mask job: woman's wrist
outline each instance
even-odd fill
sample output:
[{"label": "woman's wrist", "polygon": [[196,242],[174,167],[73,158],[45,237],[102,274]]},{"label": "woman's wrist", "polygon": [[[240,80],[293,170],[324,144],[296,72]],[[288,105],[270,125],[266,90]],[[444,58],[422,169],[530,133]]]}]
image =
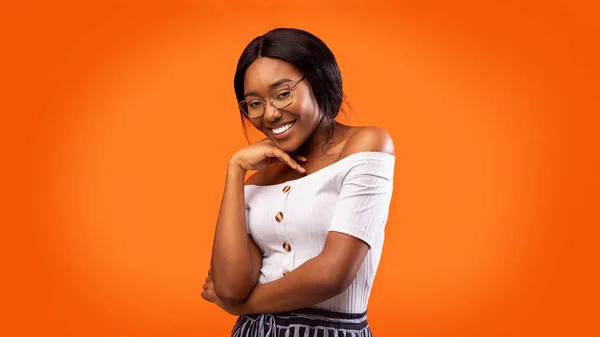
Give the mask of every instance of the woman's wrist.
[{"label": "woman's wrist", "polygon": [[240,316],[241,315],[249,314],[248,308],[246,302],[242,302],[234,305],[232,309],[234,315]]},{"label": "woman's wrist", "polygon": [[228,166],[228,173],[238,174],[242,173],[241,174],[245,176],[246,172],[246,170],[240,165],[238,160],[237,160],[234,155],[230,160]]}]

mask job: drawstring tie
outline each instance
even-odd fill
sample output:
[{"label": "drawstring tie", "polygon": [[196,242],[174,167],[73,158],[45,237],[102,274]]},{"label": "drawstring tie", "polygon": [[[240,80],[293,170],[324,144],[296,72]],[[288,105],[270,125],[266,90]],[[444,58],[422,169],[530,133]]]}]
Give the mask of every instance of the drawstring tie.
[{"label": "drawstring tie", "polygon": [[[276,325],[275,318],[272,314],[268,313],[260,316],[259,323],[258,321],[259,327],[258,336],[263,337],[277,337],[276,330]],[[265,320],[269,326],[269,327],[266,333],[265,333],[264,329],[265,325]]]}]

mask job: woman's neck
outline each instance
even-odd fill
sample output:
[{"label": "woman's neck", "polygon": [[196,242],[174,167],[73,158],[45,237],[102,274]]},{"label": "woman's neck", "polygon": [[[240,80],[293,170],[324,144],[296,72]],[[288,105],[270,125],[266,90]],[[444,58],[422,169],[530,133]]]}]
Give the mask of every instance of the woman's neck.
[{"label": "woman's neck", "polygon": [[[328,153],[330,148],[341,140],[339,131],[345,126],[333,120],[329,121],[324,117],[323,117],[311,135],[299,149],[295,153],[303,156],[307,158],[318,157]],[[329,133],[331,132],[331,128],[334,128],[332,136],[328,142]]]}]

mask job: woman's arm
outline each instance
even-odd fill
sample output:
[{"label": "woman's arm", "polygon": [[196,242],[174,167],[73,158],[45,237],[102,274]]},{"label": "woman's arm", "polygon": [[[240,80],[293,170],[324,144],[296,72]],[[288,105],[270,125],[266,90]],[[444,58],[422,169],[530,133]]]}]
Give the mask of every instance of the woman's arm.
[{"label": "woman's arm", "polygon": [[[215,293],[215,286],[209,270],[202,296],[205,300],[215,303],[224,310],[233,315],[288,311],[316,304],[335,296],[347,289],[355,277],[369,249],[366,243],[349,235],[332,231],[328,234],[324,250],[316,257],[307,261],[299,267],[282,278],[268,283],[256,286],[249,297],[241,303],[232,303],[221,298]],[[259,249],[254,244],[254,262],[262,262],[262,256]]]},{"label": "woman's arm", "polygon": [[246,171],[230,161],[228,168],[225,186],[216,226],[210,268],[217,296],[224,301],[232,303],[238,303],[246,299],[256,284],[259,272],[253,264],[252,251],[254,243],[248,235],[246,230],[245,207],[244,180]]},{"label": "woman's arm", "polygon": [[[228,166],[226,182],[216,227],[211,260],[211,278],[214,282],[214,291],[221,300],[231,303],[237,303],[245,300],[256,284],[260,268],[256,262],[256,247],[251,239],[247,234],[246,225],[244,181],[247,170],[261,170],[276,162],[282,161],[300,173],[305,173],[304,169],[284,151],[276,147],[268,138],[249,146],[237,152],[232,157]],[[300,156],[296,156],[297,159],[305,162],[307,158]],[[262,254],[259,262],[262,262]]]},{"label": "woman's arm", "polygon": [[282,278],[268,283],[256,286],[248,298],[243,302],[237,305],[233,311],[239,314],[263,313],[289,311],[319,303],[335,296],[346,290],[354,279],[369,249],[366,243],[354,237],[339,232],[330,232],[327,237],[324,249],[318,256],[309,260]]}]

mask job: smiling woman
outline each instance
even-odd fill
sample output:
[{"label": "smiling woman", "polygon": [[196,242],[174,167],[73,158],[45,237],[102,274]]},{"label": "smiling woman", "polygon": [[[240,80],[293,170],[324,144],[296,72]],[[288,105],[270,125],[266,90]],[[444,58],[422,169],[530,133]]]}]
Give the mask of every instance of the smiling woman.
[{"label": "smiling woman", "polygon": [[[202,297],[239,318],[232,332],[232,336],[338,336],[372,336],[366,318],[367,304],[381,255],[392,192],[395,157],[392,140],[386,131],[377,127],[355,127],[342,124],[334,120],[340,109],[343,97],[341,74],[333,54],[319,38],[307,32],[295,29],[276,29],[254,39],[241,54],[234,80],[241,116],[267,137],[263,140],[240,150],[231,157],[216,228],[211,262]],[[247,170],[259,171],[244,182]]]},{"label": "smiling woman", "polygon": [[[277,142],[278,146],[287,151],[291,149],[297,150],[319,126],[321,131],[326,131],[328,141],[333,134],[335,126],[334,119],[340,110],[343,98],[342,77],[334,55],[324,42],[308,32],[294,29],[276,29],[264,35],[256,38],[246,47],[239,60],[234,80],[235,91],[243,118],[249,118],[253,126],[269,136],[273,136],[272,129],[295,120],[300,121],[295,129],[303,129],[302,132],[296,131],[294,137],[287,137],[285,141]],[[324,123],[320,123],[324,117]],[[305,144],[308,148],[311,144]],[[317,137],[316,141],[322,140]]]}]

